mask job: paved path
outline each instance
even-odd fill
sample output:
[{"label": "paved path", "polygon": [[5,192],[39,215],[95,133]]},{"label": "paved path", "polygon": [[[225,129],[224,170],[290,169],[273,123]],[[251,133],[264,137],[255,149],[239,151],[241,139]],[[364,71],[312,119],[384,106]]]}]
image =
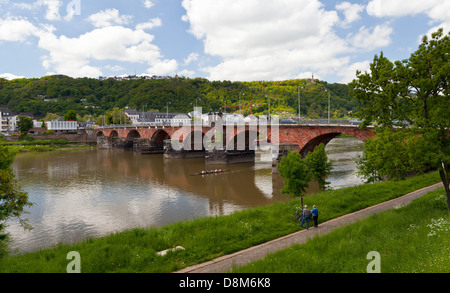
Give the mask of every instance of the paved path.
[{"label": "paved path", "polygon": [[442,182],[434,185],[418,190],[398,198],[346,215],[340,217],[320,224],[318,228],[311,228],[308,230],[301,230],[292,234],[228,255],[220,257],[208,262],[188,267],[176,272],[177,273],[221,273],[229,271],[234,267],[238,267],[263,258],[268,254],[289,247],[294,244],[304,243],[308,239],[318,235],[323,235],[329,233],[339,227],[353,223],[357,221],[393,208],[397,206],[406,206],[413,200],[431,191],[443,186]]}]

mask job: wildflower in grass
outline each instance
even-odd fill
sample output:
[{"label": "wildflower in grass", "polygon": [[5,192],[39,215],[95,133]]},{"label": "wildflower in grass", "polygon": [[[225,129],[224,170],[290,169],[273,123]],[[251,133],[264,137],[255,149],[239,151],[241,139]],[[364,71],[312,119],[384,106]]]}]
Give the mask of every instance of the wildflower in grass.
[{"label": "wildflower in grass", "polygon": [[432,223],[427,225],[431,230],[428,234],[427,236],[430,237],[435,236],[440,237],[440,232],[446,232],[450,231],[450,222],[442,218],[437,219],[437,220],[433,218],[431,221]]}]

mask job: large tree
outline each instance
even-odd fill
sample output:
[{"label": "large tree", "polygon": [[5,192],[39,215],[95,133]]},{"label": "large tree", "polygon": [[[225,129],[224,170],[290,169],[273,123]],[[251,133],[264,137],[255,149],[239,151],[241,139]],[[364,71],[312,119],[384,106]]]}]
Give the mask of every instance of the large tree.
[{"label": "large tree", "polygon": [[26,219],[22,219],[21,217],[24,212],[26,207],[33,205],[28,200],[28,194],[22,190],[20,184],[15,177],[11,167],[17,152],[16,149],[10,147],[0,146],[0,258],[5,252],[6,243],[8,236],[4,231],[6,220],[12,217],[19,218],[21,224],[24,228],[29,229],[31,228]]},{"label": "large tree", "polygon": [[442,28],[428,37],[424,36],[418,50],[411,55],[409,59],[401,61],[391,62],[382,54],[375,56],[369,72],[362,73],[358,71],[357,78],[350,83],[351,93],[362,105],[356,115],[363,120],[363,128],[371,123],[375,123],[377,137],[368,140],[360,163],[360,172],[367,177],[372,179],[381,178],[396,178],[405,176],[408,172],[432,169],[438,170],[446,191],[448,208],[450,212],[450,134],[449,130],[450,120],[449,86],[450,64],[449,56],[450,48],[450,33],[445,35]]},{"label": "large tree", "polygon": [[303,159],[300,153],[289,151],[287,155],[281,159],[277,167],[283,180],[284,186],[280,193],[289,195],[293,197],[301,197],[301,204],[303,208],[303,195],[305,194],[311,180],[317,180],[320,189],[325,189],[327,184],[326,179],[330,173],[332,168],[332,162],[328,160],[327,154],[325,150],[325,145],[320,144]]}]

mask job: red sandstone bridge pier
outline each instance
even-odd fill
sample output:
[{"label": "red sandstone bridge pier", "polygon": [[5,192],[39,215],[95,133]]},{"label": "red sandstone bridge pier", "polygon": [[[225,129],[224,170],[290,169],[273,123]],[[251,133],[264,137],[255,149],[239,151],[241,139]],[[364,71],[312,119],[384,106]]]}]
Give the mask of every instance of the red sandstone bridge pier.
[{"label": "red sandstone bridge pier", "polygon": [[164,153],[167,158],[205,157],[208,163],[227,163],[247,161],[253,159],[256,146],[269,144],[276,147],[280,154],[288,149],[297,151],[304,156],[321,143],[326,144],[340,134],[346,134],[357,138],[364,142],[367,138],[375,136],[371,128],[361,129],[354,125],[343,125],[319,124],[313,125],[295,124],[259,125],[243,124],[239,125],[206,126],[200,125],[178,126],[115,126],[101,127],[96,129],[98,149],[116,148],[132,150],[142,153]]}]

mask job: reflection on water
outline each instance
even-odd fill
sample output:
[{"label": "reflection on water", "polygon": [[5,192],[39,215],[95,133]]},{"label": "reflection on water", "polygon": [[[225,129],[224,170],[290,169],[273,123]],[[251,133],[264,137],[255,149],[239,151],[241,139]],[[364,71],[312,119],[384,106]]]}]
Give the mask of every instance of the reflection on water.
[{"label": "reflection on water", "polygon": [[[118,151],[92,150],[30,154],[22,154],[17,157],[13,167],[19,180],[35,206],[28,209],[30,224],[35,228],[31,231],[23,231],[16,220],[8,221],[8,230],[14,239],[11,248],[25,252],[51,246],[59,242],[70,243],[80,241],[88,237],[96,237],[135,227],[159,226],[179,221],[208,216],[229,214],[235,211],[290,199],[278,193],[282,186],[282,179],[277,175],[271,175],[271,163],[250,163],[213,166],[228,171],[221,174],[198,176],[190,176],[211,167],[205,166],[204,159],[188,159],[176,160],[164,159],[162,155],[142,155],[131,152]],[[332,189],[361,183],[352,174],[356,168],[354,162],[357,153],[361,151],[362,143],[355,139],[339,138],[331,141],[327,147],[335,169],[329,179]]]}]

